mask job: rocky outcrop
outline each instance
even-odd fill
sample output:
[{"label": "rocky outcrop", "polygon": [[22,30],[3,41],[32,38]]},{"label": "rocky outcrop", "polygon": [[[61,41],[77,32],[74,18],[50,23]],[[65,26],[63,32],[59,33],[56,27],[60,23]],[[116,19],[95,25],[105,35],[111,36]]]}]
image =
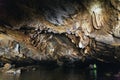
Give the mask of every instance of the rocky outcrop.
[{"label": "rocky outcrop", "polygon": [[[0,7],[5,11],[1,11],[2,16],[0,16],[0,25],[1,23],[0,30],[1,34],[0,35],[0,53],[1,59],[0,57],[1,62],[18,63],[33,63],[37,61],[54,61],[60,65],[68,63],[84,62],[89,59],[87,58],[93,59],[104,62],[115,62],[119,63],[120,59],[120,54],[119,56],[120,48],[120,16],[119,5],[120,1],[118,0],[105,0],[107,1],[99,0],[55,0],[51,1],[47,0],[43,1],[35,0],[16,0],[18,1],[13,0],[9,1],[5,0],[0,2],[5,6]],[[8,7],[3,7],[6,6]]]}]

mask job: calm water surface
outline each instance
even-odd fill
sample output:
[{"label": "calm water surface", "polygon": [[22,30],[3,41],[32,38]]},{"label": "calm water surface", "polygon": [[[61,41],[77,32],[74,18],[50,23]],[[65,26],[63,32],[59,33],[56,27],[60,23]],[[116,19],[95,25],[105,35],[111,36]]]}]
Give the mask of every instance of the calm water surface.
[{"label": "calm water surface", "polygon": [[45,67],[41,66],[43,67],[38,67],[40,68],[36,70],[26,71],[22,71],[22,74],[20,75],[8,75],[0,73],[0,80],[120,80],[120,69],[119,67],[115,67],[111,66],[103,67],[97,66],[97,68],[95,69],[86,68],[82,69],[78,68],[64,68],[60,67],[54,68],[48,67],[50,66]]}]

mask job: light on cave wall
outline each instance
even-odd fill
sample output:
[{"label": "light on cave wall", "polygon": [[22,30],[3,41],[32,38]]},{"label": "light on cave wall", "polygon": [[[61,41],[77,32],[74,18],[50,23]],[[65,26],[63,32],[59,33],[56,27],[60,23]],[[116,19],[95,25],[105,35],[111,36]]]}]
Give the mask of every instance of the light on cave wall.
[{"label": "light on cave wall", "polygon": [[91,11],[97,13],[97,14],[101,14],[102,10],[99,4],[96,4],[91,6]]}]

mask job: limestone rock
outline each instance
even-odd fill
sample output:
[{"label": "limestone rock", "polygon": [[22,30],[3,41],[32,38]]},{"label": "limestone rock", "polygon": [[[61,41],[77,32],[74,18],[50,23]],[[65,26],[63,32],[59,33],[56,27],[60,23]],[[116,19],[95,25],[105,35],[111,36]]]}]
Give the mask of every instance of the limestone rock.
[{"label": "limestone rock", "polygon": [[54,61],[57,63],[75,63],[79,61],[84,63],[88,58],[94,59],[105,62],[119,62],[120,60],[120,54],[119,56],[120,48],[120,34],[120,29],[119,24],[120,26],[119,13],[120,15],[119,6],[119,0],[104,0],[106,1],[100,0],[54,0],[51,1],[47,0],[25,0],[27,1],[21,0],[16,0],[18,1],[12,0],[11,1],[5,0],[1,0],[1,5],[0,20],[0,58],[1,62],[14,63],[35,63],[37,60],[38,62],[45,61]]}]

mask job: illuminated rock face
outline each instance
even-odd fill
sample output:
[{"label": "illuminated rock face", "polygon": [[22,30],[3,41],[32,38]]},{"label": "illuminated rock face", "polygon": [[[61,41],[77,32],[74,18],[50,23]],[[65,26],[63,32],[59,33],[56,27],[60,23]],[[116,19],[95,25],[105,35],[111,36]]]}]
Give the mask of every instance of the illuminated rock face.
[{"label": "illuminated rock face", "polygon": [[119,48],[120,44],[120,21],[119,17],[120,17],[119,5],[120,1],[118,0],[112,1],[114,0],[105,0],[107,1],[99,0],[92,0],[94,1],[88,0],[55,0],[51,1],[47,0],[43,1],[35,0],[25,0],[27,1],[21,0],[15,1],[13,0],[9,2],[5,0],[4,4],[8,4],[7,8],[3,6],[1,8],[5,10],[4,15],[6,16],[0,16],[0,20],[1,28],[0,26],[1,35],[0,33],[1,46],[1,50],[0,54],[2,58],[1,59],[2,61],[11,62],[17,60],[18,62],[23,61],[24,63],[25,59],[27,63],[30,58],[32,60],[31,63],[35,61],[43,61],[41,60],[47,61],[45,60],[55,61],[60,64],[64,64],[65,62],[72,63],[76,62],[77,61],[86,61],[88,56],[92,59],[96,59],[100,61],[107,62],[119,62],[120,58],[119,52],[120,52]]}]

